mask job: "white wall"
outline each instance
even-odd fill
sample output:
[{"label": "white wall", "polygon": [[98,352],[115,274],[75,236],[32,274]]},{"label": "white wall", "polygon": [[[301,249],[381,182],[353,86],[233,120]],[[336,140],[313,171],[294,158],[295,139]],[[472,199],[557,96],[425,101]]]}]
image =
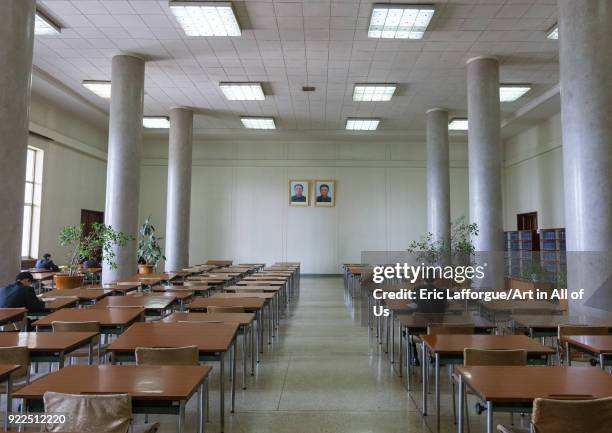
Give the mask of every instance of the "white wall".
[{"label": "white wall", "polygon": [[543,122],[511,138],[504,143],[504,230],[516,230],[516,214],[537,211],[539,228],[549,228],[564,227],[564,209],[563,166],[560,115],[556,114]]},{"label": "white wall", "polygon": [[[412,239],[420,238],[426,232],[426,180],[424,143],[384,143],[344,142],[324,143],[302,142],[279,143],[261,142],[199,142],[194,145],[190,250],[190,262],[197,263],[212,258],[227,258],[239,262],[264,261],[268,263],[284,260],[302,262],[304,273],[338,273],[342,263],[360,261],[361,250],[405,250]],[[145,160],[142,172],[140,209],[142,220],[150,213],[161,234],[165,233],[166,168],[167,140],[148,140],[145,144]],[[335,208],[297,208],[288,206],[288,179],[336,179],[337,201]],[[453,143],[451,153],[452,213],[454,218],[467,214],[467,155],[465,143]]]},{"label": "white wall", "polygon": [[62,226],[80,224],[81,209],[104,211],[106,178],[106,155],[104,150],[106,146],[106,132],[95,127],[40,98],[33,95],[32,102],[30,130],[51,139],[50,140],[31,134],[28,143],[44,151],[42,196],[41,201],[41,217],[39,255],[48,252],[52,254],[56,263],[65,263],[65,250],[58,245],[57,238]]}]

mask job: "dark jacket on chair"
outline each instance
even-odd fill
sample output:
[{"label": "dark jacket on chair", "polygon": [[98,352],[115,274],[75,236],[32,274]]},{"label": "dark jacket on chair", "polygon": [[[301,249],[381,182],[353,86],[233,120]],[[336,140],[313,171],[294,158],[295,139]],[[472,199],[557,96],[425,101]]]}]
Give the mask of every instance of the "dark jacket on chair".
[{"label": "dark jacket on chair", "polygon": [[25,308],[30,312],[41,312],[45,310],[45,303],[39,299],[36,295],[33,287],[25,286],[17,282],[0,289],[0,308]]}]

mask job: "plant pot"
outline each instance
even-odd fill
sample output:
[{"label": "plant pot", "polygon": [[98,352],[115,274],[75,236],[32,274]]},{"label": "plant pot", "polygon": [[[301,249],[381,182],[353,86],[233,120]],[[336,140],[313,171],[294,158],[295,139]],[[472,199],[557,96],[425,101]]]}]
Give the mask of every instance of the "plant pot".
[{"label": "plant pot", "polygon": [[54,284],[57,289],[72,289],[82,287],[84,282],[84,275],[80,274],[75,275],[71,276],[67,274],[55,274],[54,277]]},{"label": "plant pot", "polygon": [[138,273],[141,274],[152,274],[154,271],[155,266],[154,265],[144,264],[140,264],[142,265],[138,265]]}]

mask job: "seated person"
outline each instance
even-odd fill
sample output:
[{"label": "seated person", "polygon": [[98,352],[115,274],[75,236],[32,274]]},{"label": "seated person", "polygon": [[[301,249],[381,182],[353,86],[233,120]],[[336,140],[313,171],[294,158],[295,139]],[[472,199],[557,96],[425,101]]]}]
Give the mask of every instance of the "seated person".
[{"label": "seated person", "polygon": [[41,312],[45,311],[45,303],[37,297],[33,287],[33,275],[29,272],[21,272],[16,277],[14,283],[0,289],[0,308],[26,308],[30,312]]},{"label": "seated person", "polygon": [[59,269],[57,265],[51,260],[51,254],[47,253],[45,254],[44,254],[42,259],[39,259],[36,263],[35,268],[37,269],[51,271],[55,272],[59,271]]}]

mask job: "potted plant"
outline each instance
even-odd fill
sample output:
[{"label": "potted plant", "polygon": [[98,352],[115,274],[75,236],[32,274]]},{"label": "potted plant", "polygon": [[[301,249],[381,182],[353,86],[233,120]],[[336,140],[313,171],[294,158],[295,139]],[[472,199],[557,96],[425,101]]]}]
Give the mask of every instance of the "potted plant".
[{"label": "potted plant", "polygon": [[166,259],[162,252],[159,242],[162,238],[156,236],[155,232],[155,228],[150,221],[151,217],[149,216],[142,225],[139,230],[139,238],[137,251],[139,266],[138,274],[149,274],[153,273],[157,265],[161,259]]},{"label": "potted plant", "polygon": [[113,247],[117,246],[122,248],[133,237],[114,230],[109,226],[102,223],[93,223],[89,232],[86,235],[84,231],[85,227],[84,224],[64,227],[60,233],[58,238],[60,245],[68,248],[67,257],[67,264],[64,268],[66,272],[54,275],[54,281],[57,288],[64,289],[76,288],[83,285],[84,275],[80,271],[80,265],[83,260],[87,258],[96,257],[101,251],[103,260],[113,269],[117,267],[114,260],[116,256]]}]

